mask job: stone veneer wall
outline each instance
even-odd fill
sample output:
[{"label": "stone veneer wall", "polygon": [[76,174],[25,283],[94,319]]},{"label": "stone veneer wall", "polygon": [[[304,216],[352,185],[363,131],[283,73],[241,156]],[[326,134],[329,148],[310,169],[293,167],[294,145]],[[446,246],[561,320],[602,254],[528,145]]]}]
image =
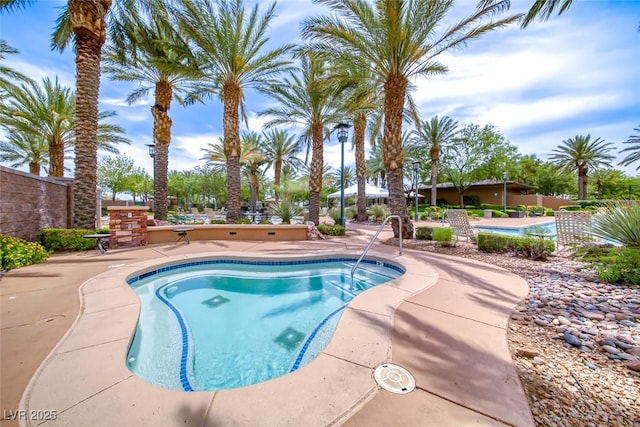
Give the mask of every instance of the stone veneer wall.
[{"label": "stone veneer wall", "polygon": [[109,215],[110,233],[109,244],[109,248],[143,246],[147,245],[147,216],[148,206],[108,206]]},{"label": "stone veneer wall", "polygon": [[5,235],[24,239],[30,241],[35,241],[41,228],[72,228],[73,198],[72,194],[73,178],[57,178],[43,177],[5,167],[0,166],[0,233]]}]

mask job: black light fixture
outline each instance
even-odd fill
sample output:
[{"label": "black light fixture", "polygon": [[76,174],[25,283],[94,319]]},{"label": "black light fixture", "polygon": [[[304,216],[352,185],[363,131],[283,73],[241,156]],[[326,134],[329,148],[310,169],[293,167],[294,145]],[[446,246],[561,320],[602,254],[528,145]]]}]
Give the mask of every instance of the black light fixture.
[{"label": "black light fixture", "polygon": [[337,136],[338,140],[341,144],[341,182],[340,205],[340,224],[345,228],[346,224],[344,212],[345,211],[344,206],[344,189],[345,185],[344,180],[344,145],[348,138],[348,131],[349,125],[344,123],[340,123],[333,128],[337,131]]},{"label": "black light fixture", "polygon": [[507,199],[507,195],[506,191],[507,185],[508,174],[505,170],[502,174],[503,182],[503,213],[507,214],[506,213]]},{"label": "black light fixture", "polygon": [[147,148],[148,146],[149,155],[151,158],[155,158],[155,144],[146,144]]},{"label": "black light fixture", "polygon": [[415,184],[414,189],[414,203],[415,205],[414,220],[417,221],[419,220],[418,205],[418,200],[419,170],[421,163],[420,161],[414,161],[412,163],[414,175],[414,180]]}]

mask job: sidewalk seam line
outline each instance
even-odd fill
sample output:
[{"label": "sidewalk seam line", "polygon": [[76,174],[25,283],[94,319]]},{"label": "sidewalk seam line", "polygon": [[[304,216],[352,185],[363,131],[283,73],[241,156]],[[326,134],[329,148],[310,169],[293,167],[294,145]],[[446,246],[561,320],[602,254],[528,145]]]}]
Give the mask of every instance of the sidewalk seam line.
[{"label": "sidewalk seam line", "polygon": [[499,326],[464,316],[439,309],[425,305],[412,301],[405,301],[406,303],[415,305],[424,308],[436,311],[442,313],[447,314],[452,316],[482,324],[498,329],[506,331],[506,327]]}]

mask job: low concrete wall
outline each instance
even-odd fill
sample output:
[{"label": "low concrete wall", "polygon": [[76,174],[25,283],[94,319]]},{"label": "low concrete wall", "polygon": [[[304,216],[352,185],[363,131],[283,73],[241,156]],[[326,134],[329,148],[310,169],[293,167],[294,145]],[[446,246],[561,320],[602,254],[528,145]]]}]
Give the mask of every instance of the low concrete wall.
[{"label": "low concrete wall", "polygon": [[73,180],[69,178],[56,178],[42,177],[28,173],[0,166],[0,233],[9,236],[35,241],[41,228],[49,227],[54,228],[72,228],[72,188]]},{"label": "low concrete wall", "polygon": [[160,243],[174,243],[178,238],[177,232],[172,231],[176,228],[193,228],[193,230],[188,232],[188,238],[193,241],[212,240],[276,241],[299,241],[308,240],[307,235],[307,225],[292,225],[282,224],[276,225],[258,224],[254,225],[248,224],[206,224],[202,225],[151,226],[147,227],[147,241],[149,244]]}]

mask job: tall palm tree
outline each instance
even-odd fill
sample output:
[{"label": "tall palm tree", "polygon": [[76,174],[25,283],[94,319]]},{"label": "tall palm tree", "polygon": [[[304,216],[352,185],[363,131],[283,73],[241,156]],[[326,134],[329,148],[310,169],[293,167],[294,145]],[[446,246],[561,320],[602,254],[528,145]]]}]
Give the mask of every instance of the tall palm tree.
[{"label": "tall palm tree", "polygon": [[262,90],[274,76],[287,69],[290,63],[282,57],[291,47],[286,46],[271,50],[265,50],[268,28],[274,15],[275,3],[271,5],[263,15],[259,15],[257,3],[247,15],[241,0],[218,1],[204,0],[200,1],[183,0],[184,12],[179,18],[180,28],[194,43],[205,74],[205,83],[209,92],[218,94],[223,102],[223,136],[227,175],[227,220],[234,223],[241,215],[240,160],[241,153],[239,109],[244,114],[244,91],[248,89]]},{"label": "tall palm tree", "polygon": [[578,198],[583,201],[587,196],[588,173],[590,169],[598,169],[604,167],[612,167],[610,162],[615,156],[608,154],[612,150],[612,145],[599,138],[592,141],[590,134],[585,136],[581,135],[576,136],[563,141],[559,147],[553,150],[553,154],[549,157],[550,162],[554,164],[558,169],[569,172],[573,170],[577,170],[578,178]]},{"label": "tall palm tree", "polygon": [[264,132],[262,140],[263,144],[262,150],[266,156],[267,162],[267,167],[273,167],[274,173],[275,201],[279,202],[279,188],[283,168],[289,166],[295,169],[300,169],[302,162],[296,155],[300,152],[300,146],[296,140],[281,129],[271,129]]},{"label": "tall palm tree", "polygon": [[[623,166],[628,166],[637,161],[640,161],[640,135],[631,135],[624,143],[630,145],[619,152],[621,153],[630,152],[619,164]],[[638,128],[634,128],[634,131],[640,132],[640,125]],[[640,170],[640,163],[636,168],[636,170]]]},{"label": "tall palm tree", "polygon": [[172,121],[168,114],[173,100],[184,106],[186,93],[192,88],[192,82],[202,76],[189,49],[187,41],[176,31],[170,17],[170,13],[163,1],[149,1],[148,5],[153,4],[153,13],[146,15],[137,2],[127,5],[128,12],[112,20],[110,28],[110,43],[105,47],[103,70],[114,80],[132,82],[139,84],[127,97],[127,103],[130,105],[143,98],[153,91],[154,101],[151,111],[153,118],[153,140],[155,145],[154,168],[154,217],[161,219],[166,219],[168,204],[168,159]]},{"label": "tall palm tree", "polygon": [[[331,8],[336,15],[310,18],[304,22],[303,35],[310,43],[310,48],[334,57],[338,63],[353,64],[354,68],[366,69],[384,83],[384,140],[383,147],[385,168],[388,176],[389,201],[391,212],[403,219],[403,237],[409,238],[413,237],[413,226],[408,216],[406,199],[404,195],[403,168],[404,155],[401,143],[403,111],[410,80],[416,77],[442,74],[447,71],[446,67],[434,59],[449,48],[459,47],[483,34],[517,20],[518,15],[484,23],[484,21],[503,8],[504,4],[494,4],[478,10],[468,17],[448,28],[441,36],[435,32],[452,8],[453,2],[446,0],[408,0],[376,1],[373,5],[365,0],[318,0],[318,2]],[[393,220],[394,236],[399,236],[398,222]]]},{"label": "tall palm tree", "polygon": [[27,164],[29,167],[29,172],[36,175],[40,175],[40,171],[42,167],[48,167],[48,157],[47,153],[48,149],[45,138],[33,135],[29,135],[22,133],[13,132],[8,134],[6,141],[0,141],[0,161],[7,162],[11,162],[10,166],[15,168]]},{"label": "tall palm tree", "polygon": [[[334,78],[341,80],[348,89],[342,99],[344,103],[343,109],[353,117],[353,124],[354,128],[352,141],[355,154],[355,161],[357,186],[356,221],[366,221],[368,217],[366,209],[367,208],[365,187],[366,183],[367,168],[365,158],[365,141],[367,126],[371,118],[381,111],[383,107],[382,84],[366,69],[349,69],[341,70],[339,63]],[[369,127],[375,128],[377,124],[374,120]],[[372,134],[376,131],[372,130]]]},{"label": "tall palm tree", "polygon": [[312,157],[309,178],[309,220],[319,225],[320,201],[320,195],[323,185],[323,142],[330,124],[339,122],[343,115],[339,113],[340,88],[328,79],[328,71],[323,62],[302,53],[299,74],[292,72],[280,82],[271,86],[269,94],[280,104],[261,113],[273,118],[266,124],[267,127],[286,124],[297,124],[302,126],[304,135],[311,138],[312,146]]},{"label": "tall palm tree", "polygon": [[431,120],[422,122],[418,128],[413,132],[412,143],[418,147],[415,148],[429,149],[429,154],[431,162],[431,206],[436,206],[437,196],[438,164],[441,150],[445,146],[454,143],[457,135],[457,125],[459,124],[448,116],[444,116],[440,118],[435,115]]}]

